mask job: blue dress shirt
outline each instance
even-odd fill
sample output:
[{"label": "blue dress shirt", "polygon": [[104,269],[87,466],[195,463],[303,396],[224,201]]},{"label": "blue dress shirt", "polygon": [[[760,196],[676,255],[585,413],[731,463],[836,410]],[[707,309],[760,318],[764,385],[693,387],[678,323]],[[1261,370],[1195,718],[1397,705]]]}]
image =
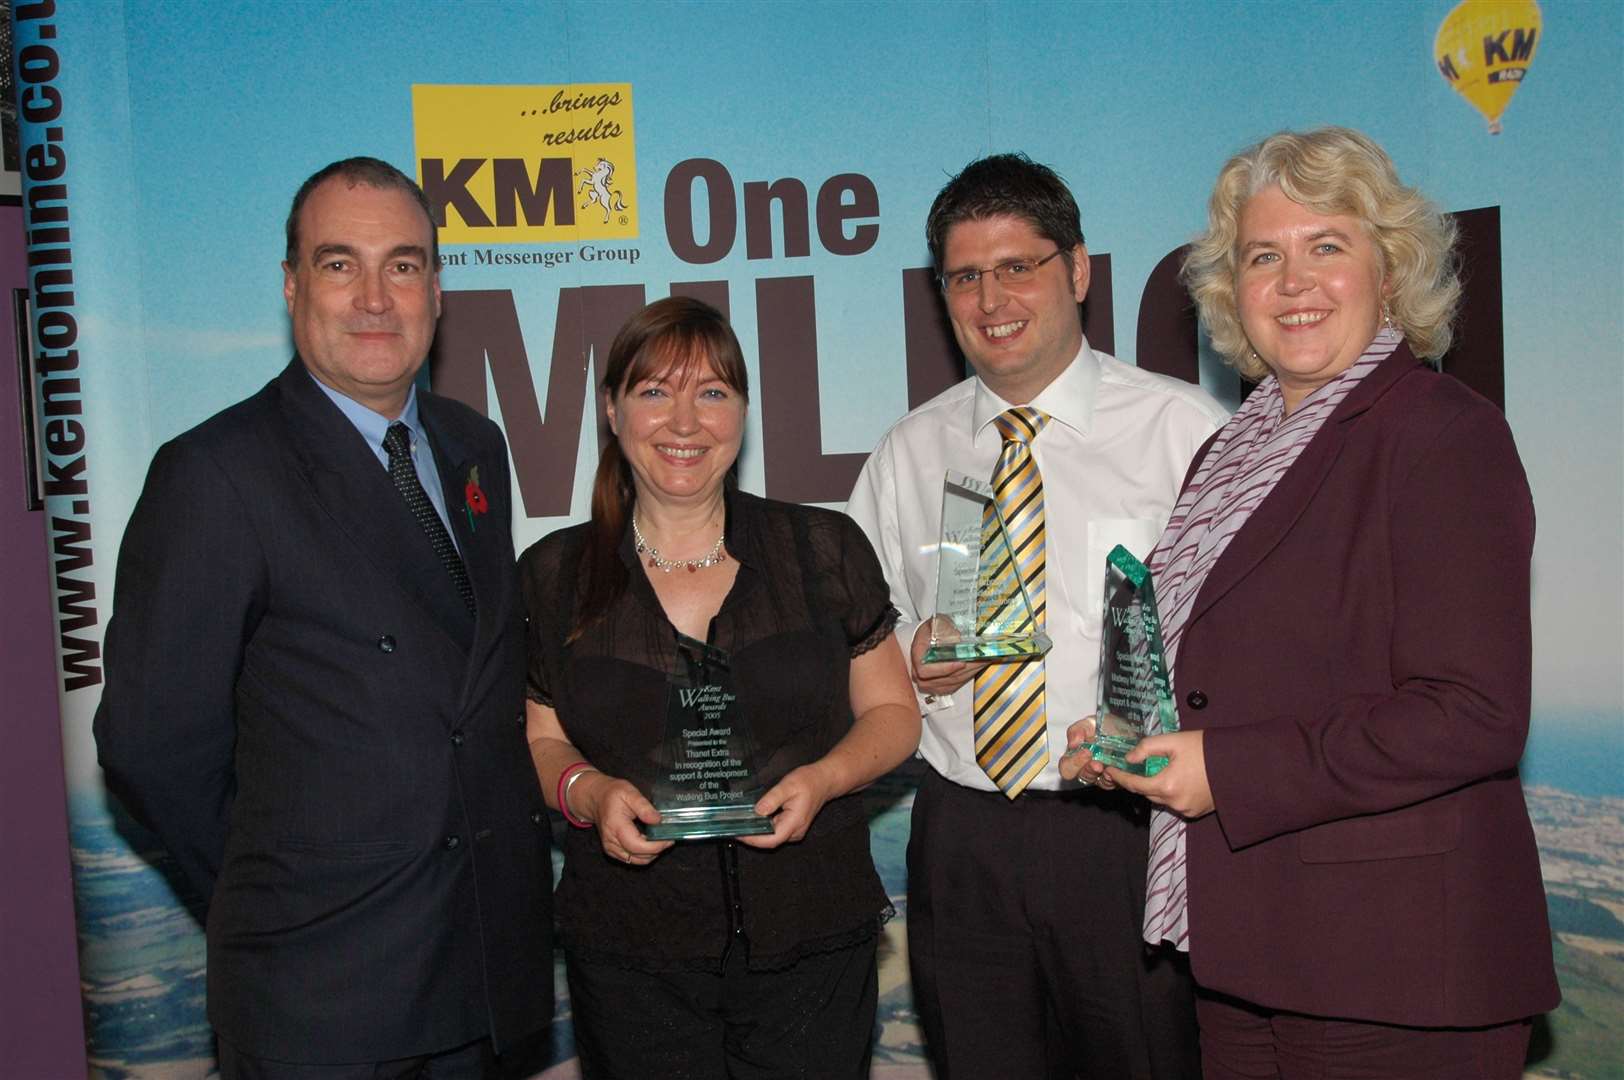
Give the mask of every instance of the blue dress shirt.
[{"label": "blue dress shirt", "polygon": [[[409,390],[407,401],[399,419],[409,429],[413,465],[419,480],[431,503],[455,545],[456,535],[448,516],[441,480],[431,447],[420,419],[416,399],[415,383]],[[388,453],[384,446],[384,436],[392,421],[326,385],[312,375],[313,380],[359,432],[387,472]]]}]

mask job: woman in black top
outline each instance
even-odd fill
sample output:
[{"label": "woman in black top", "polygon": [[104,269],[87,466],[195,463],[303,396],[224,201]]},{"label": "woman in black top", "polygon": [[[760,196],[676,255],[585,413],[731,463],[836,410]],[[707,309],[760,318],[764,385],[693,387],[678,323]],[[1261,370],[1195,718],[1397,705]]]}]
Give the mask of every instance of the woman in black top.
[{"label": "woman in black top", "polygon": [[[875,1005],[874,939],[890,908],[872,863],[862,800],[853,793],[908,757],[920,737],[917,708],[892,628],[897,616],[873,550],[854,524],[838,513],[755,498],[731,482],[747,408],[747,375],[737,340],[719,312],[697,301],[673,297],[647,306],[617,334],[602,387],[615,440],[604,446],[588,522],[550,535],[525,552],[520,568],[530,617],[529,740],[543,791],[572,824],[557,901],[583,1073],[588,1077],[866,1076]],[[717,841],[652,841],[638,827],[661,821],[643,789],[665,731],[669,688],[693,654],[725,656],[738,718],[756,740],[754,770],[764,790],[754,810],[771,818],[772,832]]]}]

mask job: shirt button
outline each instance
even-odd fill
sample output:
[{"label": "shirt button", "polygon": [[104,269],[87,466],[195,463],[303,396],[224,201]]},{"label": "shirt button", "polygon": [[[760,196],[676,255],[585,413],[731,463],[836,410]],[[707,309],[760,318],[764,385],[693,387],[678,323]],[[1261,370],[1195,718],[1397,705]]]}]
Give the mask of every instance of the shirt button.
[{"label": "shirt button", "polygon": [[378,639],[377,644],[378,649],[385,653],[393,653],[396,648],[396,639],[390,635],[383,635]]},{"label": "shirt button", "polygon": [[1187,704],[1193,709],[1199,710],[1205,708],[1208,703],[1207,695],[1202,691],[1197,689],[1189,692],[1186,698]]},{"label": "shirt button", "polygon": [[544,813],[540,809],[531,811],[530,818],[532,823],[539,826],[543,824],[545,819]]},{"label": "shirt button", "polygon": [[461,841],[460,837],[455,834],[445,836],[443,845],[446,850],[454,850],[460,847]]},{"label": "shirt button", "polygon": [[451,742],[456,747],[461,747],[465,740],[463,732],[460,729],[453,732],[451,736]]}]

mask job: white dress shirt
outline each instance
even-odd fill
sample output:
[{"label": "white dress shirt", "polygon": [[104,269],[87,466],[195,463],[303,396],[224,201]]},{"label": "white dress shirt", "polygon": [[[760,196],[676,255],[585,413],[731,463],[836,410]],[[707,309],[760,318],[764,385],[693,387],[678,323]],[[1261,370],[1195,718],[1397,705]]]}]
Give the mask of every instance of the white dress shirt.
[{"label": "white dress shirt", "polygon": [[[1095,711],[1106,556],[1120,542],[1141,560],[1149,556],[1168,517],[1194,453],[1228,416],[1204,391],[1184,381],[1148,372],[1091,349],[1085,341],[1073,362],[1029,404],[1053,418],[1033,442],[1032,452],[1045,485],[1047,629],[1055,645],[1045,658],[1049,765],[1029,786],[1053,791],[1063,785],[1058,770],[1068,725]],[[895,632],[906,657],[918,624],[934,614],[944,475],[950,470],[990,480],[1002,446],[993,418],[1011,406],[974,377],[954,386],[903,417],[883,437],[861,472],[846,509],[875,546],[901,618]],[[968,683],[954,694],[919,699],[924,721],[920,754],[944,779],[972,789],[997,790],[974,759],[972,688]]]}]

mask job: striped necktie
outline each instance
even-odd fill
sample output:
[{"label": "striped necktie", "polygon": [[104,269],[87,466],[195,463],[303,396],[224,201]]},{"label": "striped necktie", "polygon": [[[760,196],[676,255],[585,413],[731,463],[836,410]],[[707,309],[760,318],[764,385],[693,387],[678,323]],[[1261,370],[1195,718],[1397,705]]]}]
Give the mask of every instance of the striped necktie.
[{"label": "striped necktie", "polygon": [[388,471],[395,485],[430,542],[436,556],[447,571],[470,613],[476,613],[476,601],[467,570],[444,523],[430,501],[417,475],[410,444],[410,431],[404,423],[394,422],[387,429],[383,443],[388,455]]},{"label": "striped necktie", "polygon": [[[1019,593],[1007,579],[1017,574],[1031,603],[1035,626],[1017,625],[1010,630],[1041,629],[1045,620],[1045,532],[1042,482],[1030,445],[1050,419],[1040,410],[1024,406],[1005,411],[993,420],[1004,442],[992,479],[994,494],[983,517],[983,551],[994,546],[987,537],[1001,514],[1008,536],[1007,557],[986,573],[995,579],[1004,578],[1008,587],[997,588],[998,594]],[[1049,763],[1045,709],[1044,666],[1041,657],[1025,661],[992,663],[981,669],[974,678],[974,743],[977,763],[1008,798],[1014,799]]]}]

